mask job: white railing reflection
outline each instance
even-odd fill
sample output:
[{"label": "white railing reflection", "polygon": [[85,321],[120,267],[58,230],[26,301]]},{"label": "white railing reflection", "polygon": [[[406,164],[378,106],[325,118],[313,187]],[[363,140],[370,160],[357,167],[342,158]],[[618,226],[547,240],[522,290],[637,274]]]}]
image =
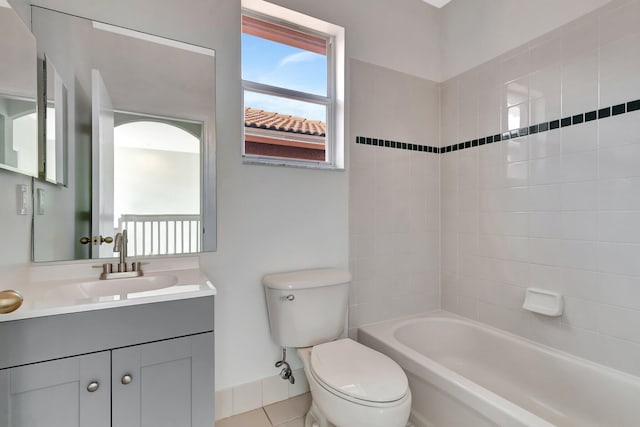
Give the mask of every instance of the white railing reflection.
[{"label": "white railing reflection", "polygon": [[117,232],[126,229],[128,233],[128,241],[127,250],[129,256],[168,255],[192,253],[200,252],[201,220],[200,215],[180,215],[176,214],[154,215],[143,215],[125,214],[119,218]]}]

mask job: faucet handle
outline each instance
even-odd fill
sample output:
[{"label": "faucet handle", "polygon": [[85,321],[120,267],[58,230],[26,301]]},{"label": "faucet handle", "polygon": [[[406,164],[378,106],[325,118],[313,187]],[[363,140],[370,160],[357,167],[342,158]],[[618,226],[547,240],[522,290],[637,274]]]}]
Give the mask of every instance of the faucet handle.
[{"label": "faucet handle", "polygon": [[93,265],[92,268],[101,268],[104,275],[109,274],[113,272],[113,265],[110,263],[103,263],[105,264],[97,265]]},{"label": "faucet handle", "polygon": [[132,262],[132,271],[137,271],[142,272],[142,265],[146,265],[150,263],[146,262],[143,262],[136,261]]}]

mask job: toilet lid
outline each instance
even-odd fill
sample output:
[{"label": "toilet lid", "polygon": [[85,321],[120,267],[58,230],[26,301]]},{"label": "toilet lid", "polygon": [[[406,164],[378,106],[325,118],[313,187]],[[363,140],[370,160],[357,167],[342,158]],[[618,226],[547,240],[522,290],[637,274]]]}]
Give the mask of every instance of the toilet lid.
[{"label": "toilet lid", "polygon": [[343,339],[314,346],[311,353],[311,366],[314,376],[327,387],[352,398],[373,402],[390,402],[400,400],[407,394],[408,386],[407,377],[398,364],[387,356],[349,339]]}]

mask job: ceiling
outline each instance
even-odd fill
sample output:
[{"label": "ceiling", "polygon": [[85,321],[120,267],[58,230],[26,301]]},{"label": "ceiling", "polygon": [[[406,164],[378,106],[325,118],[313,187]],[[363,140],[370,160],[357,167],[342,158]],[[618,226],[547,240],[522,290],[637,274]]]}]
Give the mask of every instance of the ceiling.
[{"label": "ceiling", "polygon": [[444,6],[452,0],[422,0],[425,2],[429,4],[438,8],[440,8]]}]

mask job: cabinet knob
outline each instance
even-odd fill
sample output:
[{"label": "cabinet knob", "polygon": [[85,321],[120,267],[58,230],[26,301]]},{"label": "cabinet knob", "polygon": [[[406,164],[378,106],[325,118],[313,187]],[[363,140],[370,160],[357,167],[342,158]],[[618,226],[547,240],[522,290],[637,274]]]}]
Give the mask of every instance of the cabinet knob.
[{"label": "cabinet knob", "polygon": [[133,378],[131,374],[126,374],[122,377],[121,382],[123,385],[127,385],[131,383]]},{"label": "cabinet knob", "polygon": [[92,393],[98,390],[99,388],[99,382],[97,381],[93,381],[89,383],[87,387],[87,391]]}]

